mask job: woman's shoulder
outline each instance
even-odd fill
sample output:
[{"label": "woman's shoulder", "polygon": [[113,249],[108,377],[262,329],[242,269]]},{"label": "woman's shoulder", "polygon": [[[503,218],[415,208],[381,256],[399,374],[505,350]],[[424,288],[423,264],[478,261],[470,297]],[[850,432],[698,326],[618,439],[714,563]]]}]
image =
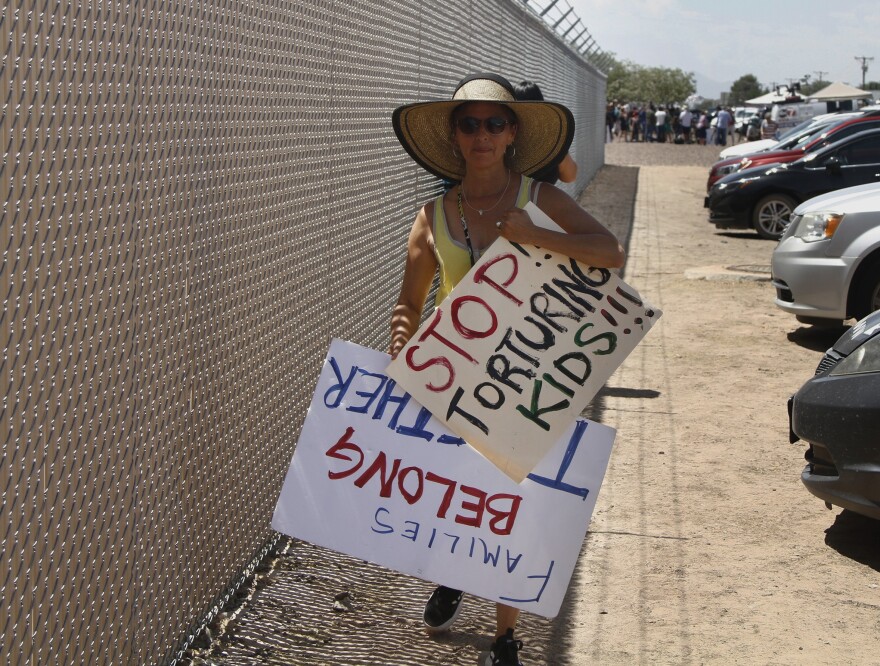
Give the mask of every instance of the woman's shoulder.
[{"label": "woman's shoulder", "polygon": [[554,210],[558,210],[564,208],[570,204],[573,200],[568,194],[554,184],[545,182],[536,182],[533,186],[537,188],[537,191],[532,199],[537,206],[549,214]]}]

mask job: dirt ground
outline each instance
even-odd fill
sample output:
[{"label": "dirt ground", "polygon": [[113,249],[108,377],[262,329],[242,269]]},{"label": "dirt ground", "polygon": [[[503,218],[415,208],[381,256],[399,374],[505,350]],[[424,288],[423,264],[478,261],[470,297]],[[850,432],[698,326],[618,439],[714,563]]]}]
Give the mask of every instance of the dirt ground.
[{"label": "dirt ground", "polygon": [[[583,195],[582,204],[627,241],[629,256],[623,278],[665,314],[592,403],[588,416],[618,429],[614,451],[577,570],[560,615],[553,621],[524,614],[519,631],[524,664],[880,664],[880,523],[837,509],[830,511],[800,483],[804,446],[788,443],[786,400],[812,374],[822,354],[845,328],[813,330],[776,308],[768,279],[773,244],[750,232],[720,232],[707,223],[702,203],[707,172],[719,149],[712,147],[616,143],[606,146],[606,165]],[[245,603],[222,614],[187,660],[199,664],[483,664],[493,628],[491,604],[470,597],[454,630],[436,639],[424,636],[419,617],[431,585],[293,540],[257,576]]]},{"label": "dirt ground", "polygon": [[[838,509],[829,511],[802,486],[803,446],[788,444],[786,398],[811,376],[822,354],[845,328],[813,330],[775,307],[767,271],[774,245],[751,232],[720,232],[707,223],[702,201],[712,148],[615,143],[607,147],[605,177],[640,163],[638,189],[625,279],[664,312],[662,319],[609,382],[603,396],[602,421],[619,429],[615,448],[574,584],[570,655],[583,655],[569,663],[632,664],[877,664],[880,629],[880,530],[877,523]],[[702,166],[670,166],[687,160]],[[594,210],[600,218],[606,213],[598,202]]]}]

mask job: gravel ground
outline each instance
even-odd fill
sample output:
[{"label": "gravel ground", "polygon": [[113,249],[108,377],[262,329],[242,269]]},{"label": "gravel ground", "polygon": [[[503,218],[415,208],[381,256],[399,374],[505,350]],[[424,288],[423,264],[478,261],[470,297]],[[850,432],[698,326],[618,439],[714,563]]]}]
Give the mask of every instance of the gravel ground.
[{"label": "gravel ground", "polygon": [[606,164],[622,166],[701,166],[710,167],[719,159],[718,155],[726,147],[722,146],[703,146],[696,144],[677,145],[668,143],[663,144],[653,143],[633,143],[619,140],[606,144]]}]

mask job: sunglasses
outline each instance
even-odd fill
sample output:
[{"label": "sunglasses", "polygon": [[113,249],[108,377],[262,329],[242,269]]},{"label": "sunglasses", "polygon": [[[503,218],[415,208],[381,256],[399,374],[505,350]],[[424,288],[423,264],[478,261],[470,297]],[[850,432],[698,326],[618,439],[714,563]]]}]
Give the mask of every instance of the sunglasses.
[{"label": "sunglasses", "polygon": [[508,120],[502,117],[494,116],[483,119],[468,116],[457,119],[456,124],[458,130],[464,134],[469,135],[477,133],[482,125],[485,128],[486,132],[493,135],[501,134],[510,123]]}]

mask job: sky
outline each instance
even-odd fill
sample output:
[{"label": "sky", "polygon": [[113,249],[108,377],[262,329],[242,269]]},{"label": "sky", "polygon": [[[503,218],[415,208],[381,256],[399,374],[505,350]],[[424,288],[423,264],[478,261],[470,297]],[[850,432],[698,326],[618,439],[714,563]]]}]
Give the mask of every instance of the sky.
[{"label": "sky", "polygon": [[857,86],[862,84],[861,56],[874,57],[867,65],[866,81],[880,81],[880,0],[733,0],[729,2],[712,0],[568,0],[601,49],[613,53],[618,59],[642,65],[676,68],[697,74],[698,95],[715,99],[742,75],[754,74],[762,85],[785,84],[809,75],[811,80],[838,81]]}]

